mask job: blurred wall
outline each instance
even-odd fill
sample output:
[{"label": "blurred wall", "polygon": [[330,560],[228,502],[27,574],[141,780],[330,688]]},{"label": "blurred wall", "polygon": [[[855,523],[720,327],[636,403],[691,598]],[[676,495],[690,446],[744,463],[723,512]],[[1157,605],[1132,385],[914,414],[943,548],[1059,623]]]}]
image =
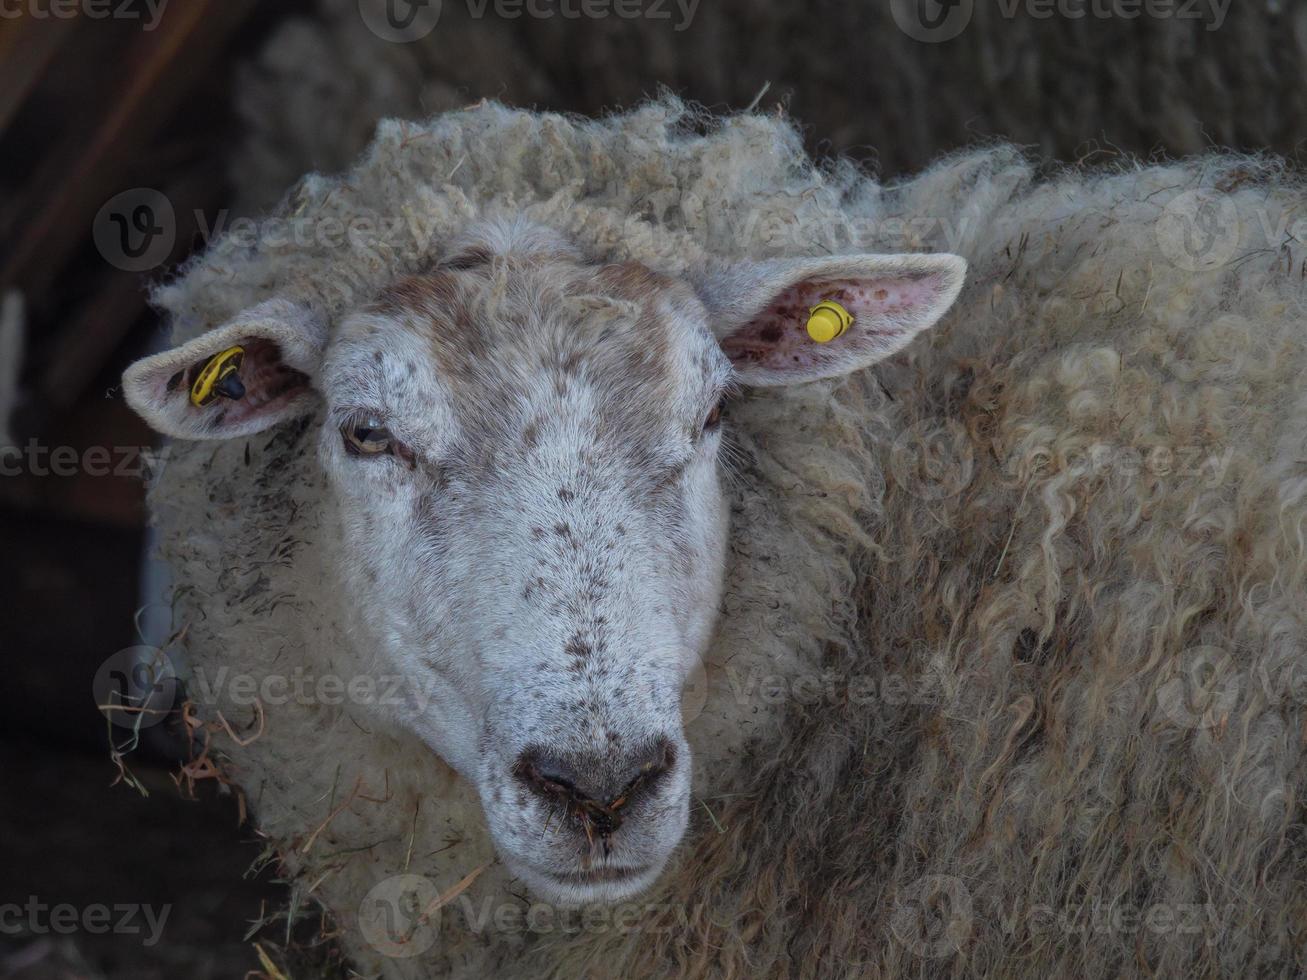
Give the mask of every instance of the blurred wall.
[{"label": "blurred wall", "polygon": [[[813,151],[852,154],[891,176],[919,169],[938,155],[982,139],[1013,139],[1050,159],[1075,160],[1115,154],[1193,154],[1212,144],[1295,155],[1307,121],[1307,90],[1301,83],[1307,62],[1307,4],[1261,0],[963,0],[817,0],[811,3],[741,0],[598,0],[598,16],[580,16],[582,0],[498,0],[320,0],[320,18],[287,23],[243,75],[236,102],[248,132],[234,158],[233,174],[248,207],[268,206],[303,171],[346,167],[382,116],[416,117],[488,97],[568,111],[595,113],[639,101],[662,86],[714,108],[743,108],[768,86],[761,105],[782,104],[809,129]],[[386,10],[414,15],[406,30],[394,30]]]}]

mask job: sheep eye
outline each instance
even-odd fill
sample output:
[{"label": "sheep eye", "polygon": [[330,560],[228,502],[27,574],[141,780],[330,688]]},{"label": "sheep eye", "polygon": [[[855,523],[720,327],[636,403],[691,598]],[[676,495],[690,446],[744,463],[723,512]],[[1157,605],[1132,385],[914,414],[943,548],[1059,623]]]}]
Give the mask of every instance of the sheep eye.
[{"label": "sheep eye", "polygon": [[714,430],[719,427],[721,418],[723,404],[720,400],[711,410],[706,417],[703,426],[704,432],[709,432]]},{"label": "sheep eye", "polygon": [[396,442],[390,431],[377,419],[369,417],[358,422],[345,424],[341,430],[346,451],[352,455],[371,456],[390,454],[394,451]]}]

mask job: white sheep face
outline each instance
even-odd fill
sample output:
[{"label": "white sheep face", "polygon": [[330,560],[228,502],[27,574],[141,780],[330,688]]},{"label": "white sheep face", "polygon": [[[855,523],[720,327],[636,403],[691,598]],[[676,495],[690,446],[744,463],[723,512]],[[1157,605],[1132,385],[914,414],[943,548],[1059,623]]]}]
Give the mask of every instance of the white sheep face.
[{"label": "white sheep face", "polygon": [[686,827],[690,758],[679,719],[680,683],[708,642],[720,592],[725,532],[724,499],[719,485],[720,405],[732,373],[689,288],[632,266],[589,267],[553,252],[512,252],[501,258],[477,257],[395,285],[375,307],[346,319],[328,349],[321,378],[329,409],[319,455],[331,482],[342,533],[337,569],[364,643],[374,646],[388,668],[424,681],[430,704],[401,720],[476,786],[503,859],[538,892],[562,901],[621,897],[655,876]]},{"label": "white sheep face", "polygon": [[[723,578],[727,507],[720,477],[721,403],[737,385],[783,383],[846,373],[895,351],[944,312],[961,287],[964,265],[953,256],[855,256],[713,267],[674,279],[636,264],[594,264],[554,232],[518,222],[473,228],[432,270],[391,284],[373,303],[327,326],[302,306],[276,299],[182,347],[132,366],[125,379],[128,398],[157,428],[178,436],[214,438],[252,432],[307,410],[323,413],[319,458],[330,492],[323,505],[328,554],[359,662],[410,679],[414,696],[388,721],[417,735],[476,787],[498,850],[510,869],[544,899],[565,904],[622,900],[651,884],[666,863],[688,823],[691,758],[680,718],[681,686],[710,643]],[[187,393],[210,357],[235,343],[244,347],[243,396],[196,406]],[[847,333],[822,345],[807,336],[808,309],[833,298],[855,316]]]}]

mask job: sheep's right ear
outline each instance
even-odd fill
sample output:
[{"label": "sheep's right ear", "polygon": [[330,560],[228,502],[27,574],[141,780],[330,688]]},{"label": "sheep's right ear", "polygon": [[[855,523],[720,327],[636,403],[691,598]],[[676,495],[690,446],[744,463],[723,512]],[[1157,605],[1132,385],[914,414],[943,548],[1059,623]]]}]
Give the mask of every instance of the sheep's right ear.
[{"label": "sheep's right ear", "polygon": [[170,436],[192,439],[221,439],[251,434],[313,410],[318,397],[311,386],[320,366],[327,335],[326,323],[305,306],[281,299],[268,301],[241,313],[237,318],[178,347],[133,363],[123,375],[124,394],[129,405],[157,431]]}]

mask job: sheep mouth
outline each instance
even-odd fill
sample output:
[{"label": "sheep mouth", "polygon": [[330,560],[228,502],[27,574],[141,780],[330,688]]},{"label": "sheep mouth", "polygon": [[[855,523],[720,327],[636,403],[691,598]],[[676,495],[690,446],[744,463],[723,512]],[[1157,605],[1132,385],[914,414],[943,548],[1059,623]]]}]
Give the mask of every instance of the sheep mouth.
[{"label": "sheep mouth", "polygon": [[632,880],[650,872],[650,866],[619,868],[605,866],[576,872],[549,873],[549,877],[560,883],[576,886],[581,886],[605,883],[618,883]]}]

